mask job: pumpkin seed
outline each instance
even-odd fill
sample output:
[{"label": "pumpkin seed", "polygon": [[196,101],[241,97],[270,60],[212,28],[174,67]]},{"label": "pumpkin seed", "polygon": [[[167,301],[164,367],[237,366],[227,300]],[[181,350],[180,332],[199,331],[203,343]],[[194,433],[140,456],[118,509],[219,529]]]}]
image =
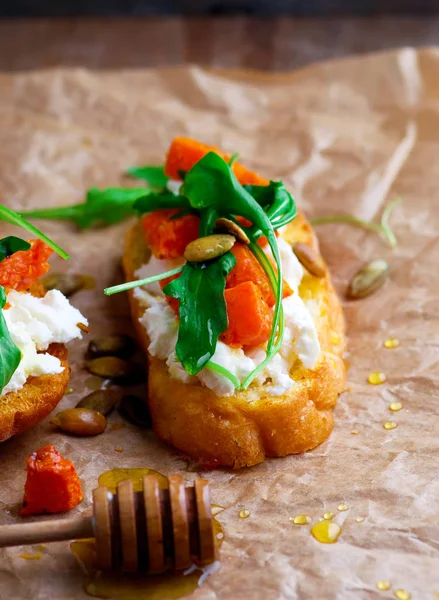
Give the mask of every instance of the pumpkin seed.
[{"label": "pumpkin seed", "polygon": [[250,244],[250,240],[245,232],[238,224],[231,220],[224,218],[220,218],[216,220],[215,226],[218,231],[227,233],[235,237],[237,241],[239,241],[245,244]]},{"label": "pumpkin seed", "polygon": [[92,289],[94,286],[94,280],[91,276],[67,273],[59,273],[55,272],[47,275],[40,280],[47,291],[55,289],[59,290],[67,297],[68,297],[83,289]]},{"label": "pumpkin seed", "polygon": [[375,259],[363,266],[354,276],[351,280],[348,287],[347,293],[349,298],[356,299],[363,298],[371,294],[382,286],[386,280],[388,276],[390,265],[386,260],[379,258],[380,259]]},{"label": "pumpkin seed", "polygon": [[88,356],[91,358],[96,358],[106,356],[115,356],[125,358],[129,357],[135,352],[137,345],[134,339],[127,335],[109,335],[92,339],[88,346]]},{"label": "pumpkin seed", "polygon": [[132,395],[127,395],[122,398],[118,410],[121,416],[133,424],[141,427],[150,428],[152,427],[152,423],[151,418],[147,404],[139,397]]},{"label": "pumpkin seed", "polygon": [[89,394],[80,400],[76,406],[76,408],[86,408],[100,413],[105,416],[111,413],[118,401],[120,396],[115,390],[105,389],[103,390],[97,390]]},{"label": "pumpkin seed", "polygon": [[107,421],[104,415],[99,412],[85,408],[74,408],[62,411],[55,416],[50,422],[66,432],[81,436],[91,436],[100,434],[104,432],[107,426]]},{"label": "pumpkin seed", "polygon": [[235,236],[224,234],[215,234],[199,238],[189,243],[185,248],[184,257],[188,262],[202,262],[216,258],[223,255],[231,249],[235,243]]},{"label": "pumpkin seed", "polygon": [[293,251],[295,255],[304,268],[312,275],[316,277],[321,278],[325,276],[326,270],[323,260],[309,245],[302,243],[295,243],[293,246]]},{"label": "pumpkin seed", "polygon": [[111,379],[122,379],[127,378],[134,373],[134,367],[128,362],[118,357],[112,356],[104,356],[88,360],[86,363],[87,368],[92,374]]}]

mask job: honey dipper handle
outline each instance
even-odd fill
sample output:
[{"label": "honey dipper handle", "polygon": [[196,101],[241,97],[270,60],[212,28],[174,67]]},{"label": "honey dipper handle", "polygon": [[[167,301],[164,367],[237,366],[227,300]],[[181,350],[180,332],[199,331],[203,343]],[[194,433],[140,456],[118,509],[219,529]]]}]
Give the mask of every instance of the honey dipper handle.
[{"label": "honey dipper handle", "polygon": [[87,516],[81,516],[73,520],[72,519],[66,520],[61,519],[11,525],[0,526],[0,548],[5,547],[68,540],[94,537],[93,518],[89,515]]}]

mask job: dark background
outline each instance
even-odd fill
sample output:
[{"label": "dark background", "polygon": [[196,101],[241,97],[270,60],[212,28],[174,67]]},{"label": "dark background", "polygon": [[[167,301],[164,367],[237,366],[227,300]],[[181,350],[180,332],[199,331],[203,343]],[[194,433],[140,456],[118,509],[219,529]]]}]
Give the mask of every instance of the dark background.
[{"label": "dark background", "polygon": [[34,17],[79,16],[162,15],[290,15],[294,16],[355,15],[363,15],[367,16],[396,14],[403,15],[412,15],[439,14],[439,0],[0,0],[0,17]]}]

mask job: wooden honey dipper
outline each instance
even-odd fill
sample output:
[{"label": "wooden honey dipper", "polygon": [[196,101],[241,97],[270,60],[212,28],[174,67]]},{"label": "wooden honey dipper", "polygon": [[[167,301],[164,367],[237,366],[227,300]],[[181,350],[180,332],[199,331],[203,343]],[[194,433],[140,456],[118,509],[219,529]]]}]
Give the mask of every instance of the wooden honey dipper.
[{"label": "wooden honey dipper", "polygon": [[189,567],[195,562],[201,566],[211,563],[216,559],[209,484],[206,480],[196,479],[193,487],[185,487],[182,477],[178,475],[169,476],[167,489],[160,489],[157,475],[149,474],[143,477],[143,491],[134,493],[131,479],[118,482],[116,494],[111,494],[107,487],[99,487],[93,491],[93,513],[73,520],[55,520],[0,526],[0,547],[5,547],[94,537],[96,541],[96,567],[102,570],[121,570],[132,573],[140,571],[156,575],[170,569],[181,570]]}]

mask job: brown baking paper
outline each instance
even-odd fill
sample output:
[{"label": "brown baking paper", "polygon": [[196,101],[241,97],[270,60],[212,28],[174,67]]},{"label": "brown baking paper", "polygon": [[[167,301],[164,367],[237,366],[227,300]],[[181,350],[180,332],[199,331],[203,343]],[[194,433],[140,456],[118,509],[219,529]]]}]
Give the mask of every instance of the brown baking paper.
[{"label": "brown baking paper", "polygon": [[[379,236],[344,224],[318,227],[322,249],[341,296],[351,275],[366,261],[379,256],[392,260],[390,280],[380,292],[360,302],[344,302],[349,334],[349,392],[343,395],[336,410],[335,430],[328,441],[305,455],[269,460],[249,470],[200,472],[211,480],[214,502],[226,508],[218,517],[225,531],[220,568],[193,593],[193,600],[352,599],[392,598],[393,592],[378,592],[377,581],[386,579],[418,600],[434,599],[439,591],[439,421],[438,417],[439,351],[439,242],[439,50],[405,50],[322,64],[289,74],[270,75],[253,72],[214,72],[195,67],[172,70],[94,73],[83,70],[58,70],[1,76],[0,201],[16,210],[81,202],[88,186],[134,185],[121,175],[127,166],[161,162],[172,137],[184,134],[239,154],[244,164],[270,178],[284,179],[310,217],[344,212],[366,219],[377,219],[387,201],[399,194],[404,200],[390,219],[400,244],[393,253]],[[0,446],[0,523],[15,523],[23,491],[25,459],[30,452],[50,442],[75,463],[85,491],[84,503],[66,518],[90,506],[91,493],[99,474],[114,467],[150,467],[166,474],[181,473],[188,482],[196,477],[174,449],[159,442],[152,432],[134,427],[114,413],[105,435],[77,440],[57,431],[48,421]],[[53,269],[90,274],[96,278],[96,290],[79,292],[72,301],[89,318],[93,335],[132,330],[125,295],[105,297],[101,289],[121,281],[120,260],[126,223],[104,229],[78,232],[68,223],[40,222],[40,226],[73,255],[70,264],[54,258]],[[29,547],[1,551],[0,599],[83,600],[82,575],[66,542],[42,548],[42,558],[32,561],[19,558]],[[307,526],[295,526],[288,518],[303,513],[318,521],[327,510],[335,513],[343,533],[333,546],[316,542]],[[87,390],[88,375],[82,366],[87,340],[70,344],[73,393],[62,400],[61,408],[73,407]],[[376,369],[387,374],[387,381],[378,387],[367,384],[367,376]],[[399,349],[385,349],[382,342],[392,336],[401,340]],[[391,401],[401,401],[405,408],[394,414],[388,409]],[[399,426],[390,432],[382,426],[391,419]],[[242,508],[250,510],[250,518],[238,518]],[[341,502],[350,508],[343,512],[336,510]]]}]

